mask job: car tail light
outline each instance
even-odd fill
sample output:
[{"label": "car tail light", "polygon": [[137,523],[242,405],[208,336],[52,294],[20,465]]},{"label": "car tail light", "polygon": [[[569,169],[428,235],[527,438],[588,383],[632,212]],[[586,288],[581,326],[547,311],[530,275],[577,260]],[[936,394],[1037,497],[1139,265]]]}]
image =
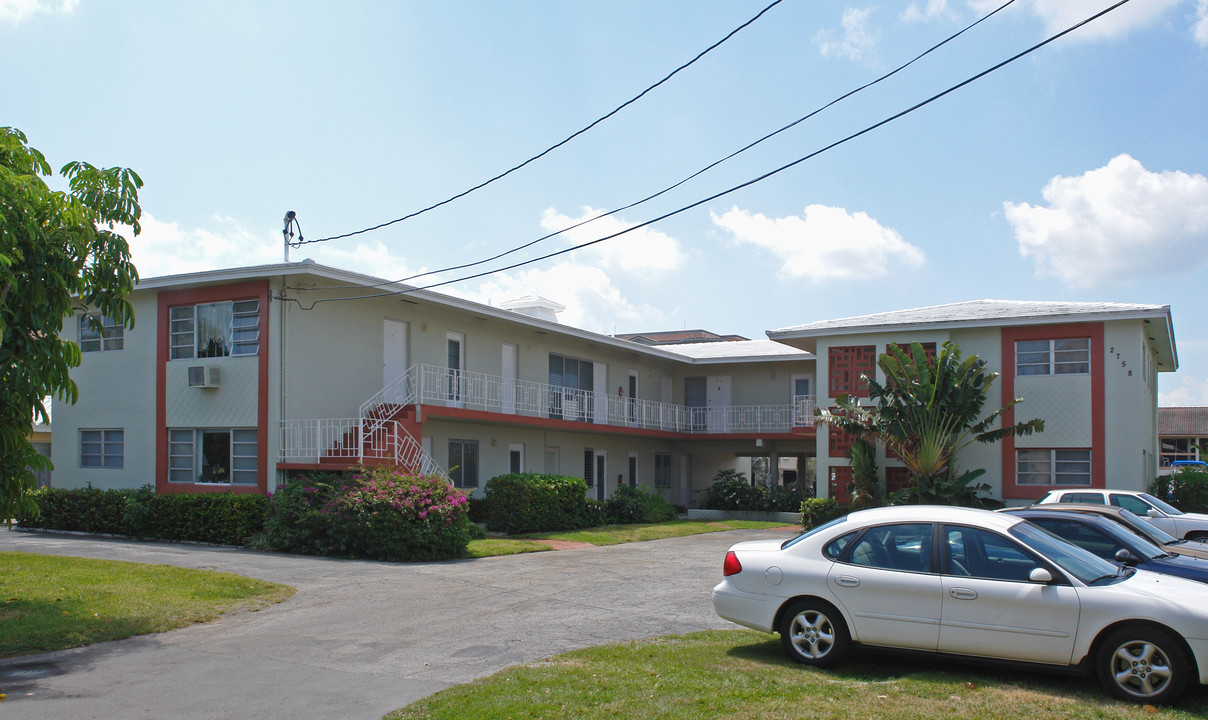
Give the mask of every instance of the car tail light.
[{"label": "car tail light", "polygon": [[729,576],[734,575],[742,571],[742,566],[736,555],[733,551],[728,551],[725,557],[723,565],[723,575],[728,577]]}]

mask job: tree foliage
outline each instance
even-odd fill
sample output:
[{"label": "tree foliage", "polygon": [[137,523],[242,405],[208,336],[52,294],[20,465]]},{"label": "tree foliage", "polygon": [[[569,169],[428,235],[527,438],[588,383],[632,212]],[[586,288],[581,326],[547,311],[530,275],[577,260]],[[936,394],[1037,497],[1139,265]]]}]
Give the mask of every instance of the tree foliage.
[{"label": "tree foliage", "polygon": [[117,229],[128,226],[134,235],[139,234],[141,210],[136,195],[143,182],[133,170],[119,168],[98,168],[83,162],[71,162],[59,171],[69,188],[65,191],[52,190],[44,179],[53,173],[43,154],[30,146],[21,130],[0,126],[0,520],[37,511],[28,493],[37,484],[31,469],[50,469],[50,462],[38,454],[27,439],[32,420],[49,421],[40,400],[52,395],[74,404],[78,391],[68,372],[81,362],[78,345],[59,339],[64,319],[83,309],[95,310],[131,329],[135,321],[127,296],[138,279],[127,242]]},{"label": "tree foliage", "polygon": [[883,386],[873,378],[864,378],[875,406],[863,406],[857,398],[842,394],[836,399],[837,413],[820,408],[817,412],[818,420],[837,430],[883,445],[911,471],[916,501],[966,504],[973,501],[978,490],[986,487],[971,482],[984,473],[981,469],[958,474],[955,461],[960,451],[974,442],[991,443],[1013,436],[1024,436],[1043,431],[1044,420],[1034,419],[999,428],[1002,414],[1022,401],[1019,397],[982,418],[981,413],[998,373],[987,371],[985,362],[976,355],[963,359],[956,343],[946,342],[934,358],[928,358],[920,343],[912,343],[909,353],[893,344],[877,360],[886,382]]}]

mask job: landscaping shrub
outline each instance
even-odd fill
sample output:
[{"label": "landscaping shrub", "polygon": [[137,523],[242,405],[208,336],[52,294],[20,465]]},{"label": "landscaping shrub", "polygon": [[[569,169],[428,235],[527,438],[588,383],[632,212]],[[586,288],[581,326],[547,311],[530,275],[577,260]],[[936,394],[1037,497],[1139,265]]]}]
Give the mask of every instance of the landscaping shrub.
[{"label": "landscaping shrub", "polygon": [[704,509],[762,512],[796,512],[800,510],[801,498],[796,489],[778,485],[766,488],[760,485],[751,486],[743,474],[729,470],[718,473],[713,484],[705,490]]},{"label": "landscaping shrub", "polygon": [[32,495],[41,512],[39,518],[19,517],[21,527],[125,535],[138,538],[203,542],[238,546],[263,528],[267,502],[263,496],[225,492],[158,495],[149,484],[135,490],[68,489],[42,488]]},{"label": "landscaping shrub", "polygon": [[492,477],[485,486],[487,530],[515,534],[576,529],[601,524],[594,522],[596,511],[588,509],[587,486],[584,479],[560,476],[529,473],[514,473]]},{"label": "landscaping shrub", "polygon": [[846,514],[849,510],[831,498],[810,498],[801,503],[802,523],[803,530],[809,530]]},{"label": "landscaping shrub", "polygon": [[488,504],[485,498],[479,497],[468,497],[468,505],[469,517],[472,523],[486,523],[487,519]]},{"label": "landscaping shrub", "polygon": [[642,487],[624,485],[617,488],[604,504],[604,509],[607,523],[615,524],[650,523],[665,522],[676,518],[677,514],[672,504],[660,495]]},{"label": "landscaping shrub", "polygon": [[462,556],[473,533],[466,496],[440,476],[416,476],[400,468],[382,466],[362,469],[342,475],[292,481],[269,498],[269,511],[265,526],[265,539],[269,546],[282,551],[392,561],[449,559]]},{"label": "landscaping shrub", "polygon": [[1151,483],[1149,490],[1151,494],[1170,503],[1184,512],[1204,513],[1208,512],[1208,470],[1195,467],[1184,467],[1168,475],[1160,476]]}]

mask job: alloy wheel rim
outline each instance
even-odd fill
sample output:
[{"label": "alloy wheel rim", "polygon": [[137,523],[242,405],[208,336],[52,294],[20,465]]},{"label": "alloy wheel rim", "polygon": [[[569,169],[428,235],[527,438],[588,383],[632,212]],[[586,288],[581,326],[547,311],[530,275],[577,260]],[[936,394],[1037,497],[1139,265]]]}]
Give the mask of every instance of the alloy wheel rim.
[{"label": "alloy wheel rim", "polygon": [[797,614],[793,621],[791,637],[793,645],[801,655],[814,659],[819,659],[829,653],[835,642],[833,629],[828,618],[820,612],[814,611]]},{"label": "alloy wheel rim", "polygon": [[1122,690],[1131,695],[1142,698],[1152,697],[1166,688],[1170,682],[1173,671],[1167,658],[1160,648],[1149,642],[1136,641],[1123,644],[1115,650],[1112,660],[1112,671],[1115,682]]}]

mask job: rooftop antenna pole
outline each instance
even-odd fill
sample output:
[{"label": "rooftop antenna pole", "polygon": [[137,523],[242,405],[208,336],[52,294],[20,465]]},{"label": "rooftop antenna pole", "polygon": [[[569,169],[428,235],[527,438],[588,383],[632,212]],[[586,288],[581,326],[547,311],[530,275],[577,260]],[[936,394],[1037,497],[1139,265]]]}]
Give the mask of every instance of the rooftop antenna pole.
[{"label": "rooftop antenna pole", "polygon": [[[300,224],[297,220],[295,211],[286,211],[284,218],[283,238],[284,242],[284,262],[290,262],[289,255],[290,246],[300,246],[303,240]],[[298,241],[296,244],[292,241],[294,234],[291,227],[297,227],[298,233]]]}]

